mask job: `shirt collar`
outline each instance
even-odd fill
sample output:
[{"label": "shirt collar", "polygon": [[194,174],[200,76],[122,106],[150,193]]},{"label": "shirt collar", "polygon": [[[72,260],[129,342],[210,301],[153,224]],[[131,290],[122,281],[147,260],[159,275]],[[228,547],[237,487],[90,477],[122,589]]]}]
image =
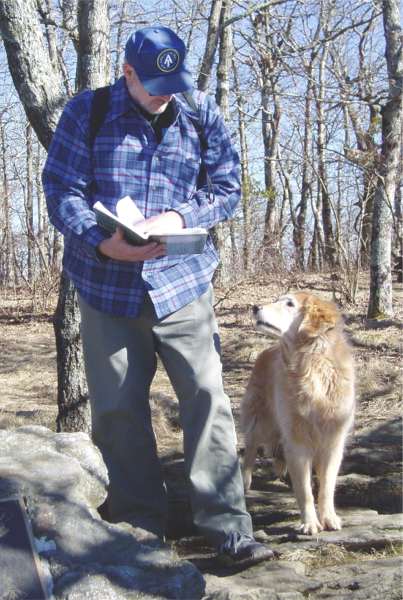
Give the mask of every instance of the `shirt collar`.
[{"label": "shirt collar", "polygon": [[[130,96],[126,83],[125,77],[121,76],[111,87],[110,106],[105,122],[109,122],[133,109],[137,111],[141,114],[141,110],[136,103]],[[181,110],[181,105],[177,101],[175,96],[173,100],[173,105],[176,116],[173,120],[176,121],[178,115]]]},{"label": "shirt collar", "polygon": [[136,106],[129,94],[124,76],[122,76],[110,87],[110,107],[105,121],[110,121],[128,112]]}]

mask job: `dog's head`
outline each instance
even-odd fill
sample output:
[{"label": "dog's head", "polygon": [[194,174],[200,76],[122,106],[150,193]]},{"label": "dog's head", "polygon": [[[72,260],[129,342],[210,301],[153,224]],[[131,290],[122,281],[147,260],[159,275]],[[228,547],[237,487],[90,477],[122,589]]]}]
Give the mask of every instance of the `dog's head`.
[{"label": "dog's head", "polygon": [[318,337],[342,324],[341,316],[335,304],[321,299],[313,295],[301,292],[281,296],[276,302],[266,305],[253,307],[253,312],[257,328],[271,337],[280,338],[286,333],[302,340],[306,340]]}]

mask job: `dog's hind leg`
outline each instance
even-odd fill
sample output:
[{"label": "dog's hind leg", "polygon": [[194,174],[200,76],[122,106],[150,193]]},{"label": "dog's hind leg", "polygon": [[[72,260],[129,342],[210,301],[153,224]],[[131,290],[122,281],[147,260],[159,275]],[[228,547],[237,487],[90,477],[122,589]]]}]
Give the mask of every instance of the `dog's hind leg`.
[{"label": "dog's hind leg", "polygon": [[301,445],[292,444],[284,447],[285,456],[293,487],[301,513],[301,519],[302,521],[301,530],[304,534],[313,535],[324,529],[318,519],[315,509],[311,483],[312,461],[312,452],[307,448]]},{"label": "dog's hind leg", "polygon": [[245,493],[249,490],[251,486],[253,468],[257,454],[258,449],[259,445],[253,432],[253,430],[245,435],[245,450],[242,464],[242,468],[244,487]]},{"label": "dog's hind leg", "polygon": [[279,439],[277,439],[275,444],[273,444],[272,453],[274,464],[274,471],[277,477],[285,482],[287,475],[287,467],[282,446],[281,445]]},{"label": "dog's hind leg", "polygon": [[342,459],[346,434],[344,432],[335,439],[329,441],[329,445],[321,450],[318,454],[317,463],[317,472],[319,480],[319,491],[318,502],[320,522],[324,529],[333,530],[337,530],[341,529],[341,519],[336,515],[334,504],[334,498],[337,476]]}]

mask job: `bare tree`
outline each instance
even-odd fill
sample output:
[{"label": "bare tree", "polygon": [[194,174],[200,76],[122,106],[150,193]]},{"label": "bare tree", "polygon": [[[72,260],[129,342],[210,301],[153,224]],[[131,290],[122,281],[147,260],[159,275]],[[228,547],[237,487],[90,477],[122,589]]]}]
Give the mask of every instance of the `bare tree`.
[{"label": "bare tree", "polygon": [[246,130],[245,115],[244,98],[240,86],[236,62],[232,59],[232,67],[234,75],[234,79],[238,117],[238,121],[240,144],[241,178],[242,194],[243,230],[243,251],[242,255],[244,270],[248,272],[251,266],[252,235],[251,203],[251,185],[248,168],[248,152]]},{"label": "bare tree", "polygon": [[16,89],[28,118],[45,149],[49,146],[53,132],[57,124],[61,109],[65,101],[62,80],[59,72],[54,67],[42,31],[37,8],[37,2],[33,0],[0,0],[0,29],[7,55],[10,72]]},{"label": "bare tree", "polygon": [[[58,430],[77,431],[90,431],[90,411],[88,399],[88,392],[84,372],[82,351],[80,337],[80,315],[74,286],[63,272],[60,283],[59,299],[54,318],[54,325],[58,362],[58,402],[59,410],[57,422]],[[106,0],[78,0],[78,16],[79,30],[77,71],[76,78],[78,85],[78,91],[84,88],[95,88],[108,83],[110,66],[109,59],[109,24]]]},{"label": "bare tree", "polygon": [[[47,148],[59,118],[61,108],[66,100],[62,72],[55,68],[52,51],[46,41],[41,26],[41,16],[36,0],[0,0],[0,28],[7,54],[9,67],[15,86],[30,122],[42,144]],[[79,337],[79,313],[73,286],[63,277],[54,324],[58,358],[58,395],[59,411],[58,428],[88,430],[90,426],[86,387],[83,373],[82,356]],[[79,36],[77,48],[84,54],[78,59],[76,80],[83,87],[95,87],[109,82],[109,25],[106,0],[80,0],[78,6]],[[54,258],[57,254],[60,237],[56,235],[54,239]]]},{"label": "bare tree", "polygon": [[218,43],[220,32],[220,20],[223,1],[221,0],[212,0],[210,14],[208,24],[208,29],[204,53],[197,81],[197,88],[205,92],[208,88]]},{"label": "bare tree", "polygon": [[86,88],[95,88],[104,85],[110,80],[109,20],[108,11],[108,4],[107,0],[79,0],[78,5],[78,25],[79,33],[76,78],[76,90],[80,91]]},{"label": "bare tree", "polygon": [[0,241],[0,279],[3,285],[7,286],[16,283],[16,278],[14,254],[14,240],[11,225],[10,188],[7,166],[8,149],[7,148],[4,115],[0,114],[0,136],[1,176],[0,185],[1,195],[0,212],[1,216]]},{"label": "bare tree", "polygon": [[401,150],[401,127],[403,64],[399,7],[397,0],[383,0],[382,4],[385,39],[385,51],[389,83],[389,95],[388,100],[382,109],[382,143],[381,160],[379,166],[377,187],[375,191],[371,246],[370,295],[368,310],[368,318],[385,318],[393,315],[392,294],[391,255],[393,220],[393,209],[396,192],[396,187]]},{"label": "bare tree", "polygon": [[281,106],[278,83],[281,68],[279,41],[275,33],[270,31],[270,22],[272,17],[267,6],[256,17],[253,23],[256,34],[256,44],[258,56],[260,86],[261,92],[262,120],[262,132],[264,151],[264,168],[265,192],[267,203],[265,218],[263,245],[266,251],[270,248],[270,254],[275,253],[278,258],[278,233],[277,228],[278,224],[277,205],[276,166],[280,128]]}]

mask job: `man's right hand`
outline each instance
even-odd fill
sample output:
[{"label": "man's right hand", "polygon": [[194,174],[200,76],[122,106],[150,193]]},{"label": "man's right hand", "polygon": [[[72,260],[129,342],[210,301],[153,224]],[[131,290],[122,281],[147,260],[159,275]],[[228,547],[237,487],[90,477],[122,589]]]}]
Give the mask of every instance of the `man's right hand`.
[{"label": "man's right hand", "polygon": [[115,232],[111,237],[104,240],[98,245],[98,251],[106,257],[116,260],[131,262],[140,262],[166,255],[166,250],[164,245],[153,242],[143,246],[135,246],[130,244],[125,240],[123,230],[118,227]]}]

